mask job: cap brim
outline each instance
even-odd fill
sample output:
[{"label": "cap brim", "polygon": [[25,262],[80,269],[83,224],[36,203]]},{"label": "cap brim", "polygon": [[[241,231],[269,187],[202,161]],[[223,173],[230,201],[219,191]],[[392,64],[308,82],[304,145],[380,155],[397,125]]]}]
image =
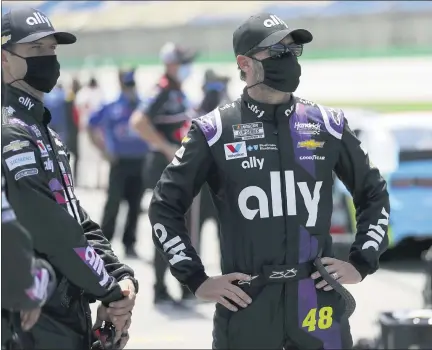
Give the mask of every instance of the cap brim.
[{"label": "cap brim", "polygon": [[304,29],[284,29],[274,33],[270,35],[257,45],[257,47],[268,47],[278,43],[287,36],[291,35],[293,39],[296,44],[305,44],[309,43],[313,40],[313,36],[308,30]]},{"label": "cap brim", "polygon": [[73,34],[66,32],[51,31],[48,31],[44,32],[40,32],[34,33],[16,42],[17,44],[28,43],[33,42],[46,37],[52,35],[56,38],[58,44],[62,45],[67,44],[71,44],[75,43],[77,39],[76,38]]}]

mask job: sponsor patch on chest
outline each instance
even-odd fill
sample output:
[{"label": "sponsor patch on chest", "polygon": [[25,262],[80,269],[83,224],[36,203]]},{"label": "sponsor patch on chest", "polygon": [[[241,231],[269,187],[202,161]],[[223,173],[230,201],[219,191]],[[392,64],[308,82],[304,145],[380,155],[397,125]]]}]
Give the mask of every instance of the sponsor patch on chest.
[{"label": "sponsor patch on chest", "polygon": [[244,141],[240,142],[230,143],[224,144],[224,148],[226,160],[236,159],[240,158],[244,158],[247,157],[247,153],[246,144]]},{"label": "sponsor patch on chest", "polygon": [[257,122],[253,123],[241,124],[233,125],[232,127],[233,131],[233,135],[235,139],[247,140],[264,138],[265,136],[264,130],[262,122]]}]

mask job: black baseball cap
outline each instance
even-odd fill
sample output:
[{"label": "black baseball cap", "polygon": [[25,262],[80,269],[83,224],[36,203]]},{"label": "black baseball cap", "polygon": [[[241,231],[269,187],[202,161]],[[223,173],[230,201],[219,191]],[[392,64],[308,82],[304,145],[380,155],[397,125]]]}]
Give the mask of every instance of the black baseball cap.
[{"label": "black baseball cap", "polygon": [[243,55],[252,49],[258,47],[269,47],[279,42],[288,35],[291,35],[296,44],[305,44],[310,42],[314,39],[312,35],[307,29],[292,29],[287,26],[284,21],[275,15],[268,13],[260,13],[260,14],[252,16],[237,28],[233,34],[233,46],[235,55]]},{"label": "black baseball cap", "polygon": [[1,34],[2,40],[1,45],[13,43],[17,44],[33,42],[53,34],[59,44],[71,44],[76,42],[76,38],[73,34],[66,32],[56,31],[48,17],[38,10],[37,9],[25,7],[25,8],[14,9],[2,16]]}]

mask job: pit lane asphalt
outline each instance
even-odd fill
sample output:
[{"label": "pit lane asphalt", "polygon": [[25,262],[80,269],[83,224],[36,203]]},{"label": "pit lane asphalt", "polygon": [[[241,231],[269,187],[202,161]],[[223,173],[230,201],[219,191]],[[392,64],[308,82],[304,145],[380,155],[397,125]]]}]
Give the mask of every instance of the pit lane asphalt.
[{"label": "pit lane asphalt", "polygon": [[[112,244],[119,258],[133,267],[140,282],[140,291],[133,314],[133,319],[130,331],[131,336],[127,349],[211,349],[212,320],[214,304],[199,304],[192,308],[175,308],[155,309],[153,305],[153,271],[149,263],[153,256],[153,246],[151,235],[150,225],[146,215],[142,215],[139,224],[137,248],[142,260],[124,259],[122,243],[118,238],[125,221],[126,207],[122,207],[119,214],[117,236]],[[410,264],[409,263],[389,263],[375,274],[366,278],[362,283],[348,287],[356,299],[357,303],[357,308],[350,320],[354,340],[374,337],[379,331],[377,320],[380,313],[384,311],[415,308],[420,308],[422,304],[421,292],[425,279],[419,263]],[[212,222],[207,222],[204,227],[202,243],[202,258],[209,275],[219,274],[219,257],[215,226]],[[100,223],[105,199],[105,194],[103,190],[76,188],[76,194],[82,205],[89,213],[93,220]],[[179,285],[168,272],[166,278],[169,289],[173,296],[180,297]],[[107,170],[103,170],[105,178]],[[94,176],[95,173],[85,172]]]}]

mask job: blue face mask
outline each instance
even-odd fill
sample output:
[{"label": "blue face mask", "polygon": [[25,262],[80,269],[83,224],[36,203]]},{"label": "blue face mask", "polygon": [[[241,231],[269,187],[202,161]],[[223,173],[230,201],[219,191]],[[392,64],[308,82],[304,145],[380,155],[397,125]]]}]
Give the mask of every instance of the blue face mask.
[{"label": "blue face mask", "polygon": [[181,83],[186,80],[189,76],[191,72],[191,65],[189,64],[185,64],[180,66],[177,72],[177,78],[180,83]]}]

